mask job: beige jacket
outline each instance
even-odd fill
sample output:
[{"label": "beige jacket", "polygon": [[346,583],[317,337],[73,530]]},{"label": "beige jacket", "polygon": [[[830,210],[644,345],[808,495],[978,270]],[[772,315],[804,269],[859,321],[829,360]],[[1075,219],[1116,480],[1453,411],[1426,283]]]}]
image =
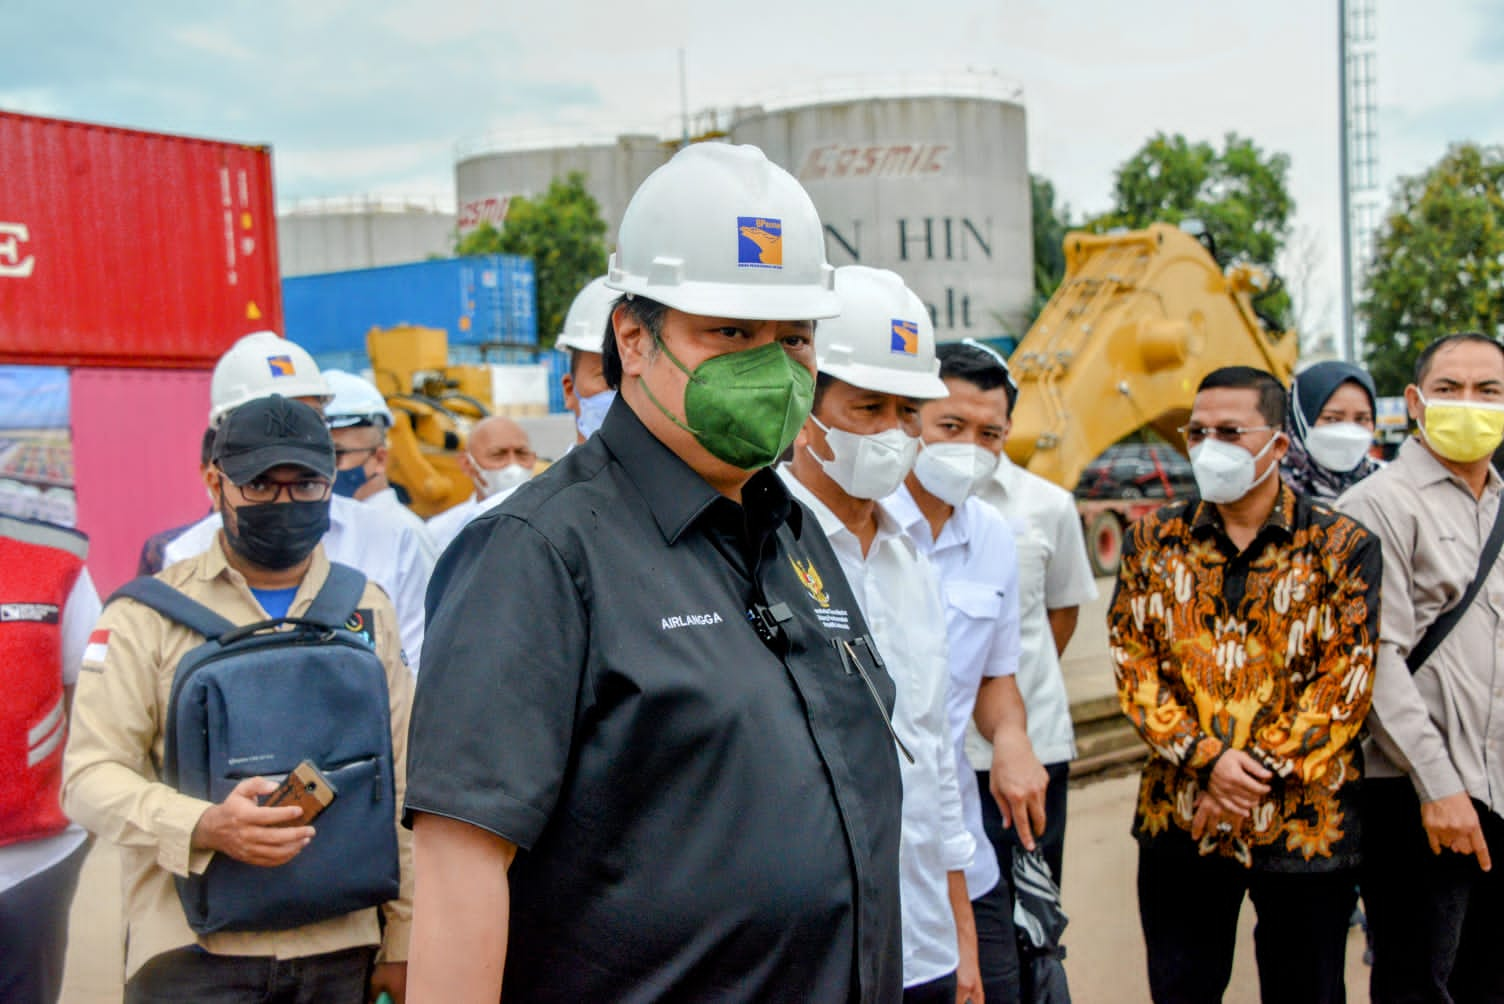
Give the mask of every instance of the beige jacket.
[{"label": "beige jacket", "polygon": [[[157,767],[163,757],[165,710],[178,661],[204,639],[132,599],[117,600],[106,607],[86,653],[75,697],[64,766],[63,804],[68,816],[121,848],[127,979],[160,953],[195,944],[214,954],[297,957],[381,944],[380,961],[405,961],[411,923],[412,877],[410,833],[399,825],[406,783],[406,745],[413,681],[403,657],[392,603],[380,588],[368,582],[359,607],[372,610],[374,646],[386,669],[390,696],[401,882],[400,898],[381,907],[386,923],[384,938],[374,908],[286,931],[197,935],[188,926],[172,877],[203,873],[214,852],[190,847],[193,830],[210,803],[184,795],[158,780]],[[220,541],[202,554],[168,567],[158,577],[233,622],[243,624],[267,619],[242,575],[227,565]],[[327,577],[329,564],[320,545],[288,612],[293,617],[305,612]]]}]

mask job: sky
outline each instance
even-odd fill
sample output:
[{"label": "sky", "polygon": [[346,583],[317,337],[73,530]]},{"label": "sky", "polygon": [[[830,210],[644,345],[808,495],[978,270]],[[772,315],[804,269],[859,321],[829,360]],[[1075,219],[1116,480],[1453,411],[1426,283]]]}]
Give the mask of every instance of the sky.
[{"label": "sky", "polygon": [[[607,137],[629,131],[677,132],[681,48],[690,109],[751,103],[781,94],[814,94],[836,82],[891,81],[964,73],[994,74],[1019,85],[1027,112],[1030,169],[1049,178],[1078,217],[1109,208],[1114,170],[1158,130],[1214,141],[1233,131],[1290,157],[1295,235],[1286,265],[1312,328],[1338,323],[1340,235],[1336,1],[1128,0],[770,0],[741,6],[706,0],[515,3],[432,0],[221,0],[212,4],[174,0],[0,0],[0,108],[273,145],[279,201],[385,193],[452,203],[454,154],[490,135],[502,139]],[[1504,142],[1504,4],[1494,0],[1369,0],[1376,9],[1377,145],[1384,204],[1396,178],[1425,170],[1455,141]]]}]

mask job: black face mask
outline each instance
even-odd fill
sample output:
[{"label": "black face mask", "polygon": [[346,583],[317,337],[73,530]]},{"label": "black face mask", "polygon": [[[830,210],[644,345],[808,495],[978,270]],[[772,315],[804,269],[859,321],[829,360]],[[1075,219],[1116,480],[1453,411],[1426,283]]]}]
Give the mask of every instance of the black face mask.
[{"label": "black face mask", "polygon": [[232,511],[235,518],[225,520],[223,524],[227,541],[234,551],[253,564],[269,570],[280,571],[293,567],[308,557],[330,527],[330,502],[277,502],[230,507],[221,499],[221,506]]}]

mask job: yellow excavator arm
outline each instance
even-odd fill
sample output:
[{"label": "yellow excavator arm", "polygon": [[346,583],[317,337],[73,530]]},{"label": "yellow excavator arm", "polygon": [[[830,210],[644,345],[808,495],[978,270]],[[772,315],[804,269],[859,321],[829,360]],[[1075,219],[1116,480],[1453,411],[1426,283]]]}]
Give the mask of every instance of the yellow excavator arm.
[{"label": "yellow excavator arm", "polygon": [[1294,331],[1270,331],[1255,311],[1252,298],[1269,286],[1269,273],[1254,265],[1236,265],[1224,271],[1195,237],[1170,225],[1154,224],[1145,230],[1102,235],[1074,231],[1065,238],[1066,270],[1062,283],[1014,352],[1009,364],[1019,387],[1007,449],[1014,462],[1069,490],[1074,489],[1085,466],[1124,436],[1147,426],[1184,451],[1177,428],[1186,422],[1198,383],[1212,370],[1232,364],[1265,368],[1285,384],[1294,371],[1298,340]]}]

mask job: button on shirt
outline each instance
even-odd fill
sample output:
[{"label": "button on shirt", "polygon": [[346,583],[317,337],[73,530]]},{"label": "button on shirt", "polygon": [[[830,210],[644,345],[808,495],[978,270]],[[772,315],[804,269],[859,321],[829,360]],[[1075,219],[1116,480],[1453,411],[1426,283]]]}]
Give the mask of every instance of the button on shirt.
[{"label": "button on shirt", "polygon": [[1243,750],[1274,773],[1270,791],[1256,803],[1249,817],[1199,842],[1199,853],[1226,856],[1246,866],[1278,871],[1328,871],[1358,864],[1358,834],[1353,796],[1359,772],[1357,738],[1369,706],[1379,625],[1380,548],[1377,539],[1355,521],[1281,486],[1274,509],[1247,548],[1239,551],[1224,531],[1216,507],[1198,500],[1174,503],[1136,521],[1126,536],[1118,583],[1108,617],[1110,654],[1115,664],[1120,705],[1153,751],[1143,773],[1133,832],[1144,842],[1164,840],[1192,847],[1190,832],[1196,802],[1218,757],[1229,748]]},{"label": "button on shirt", "polygon": [[1412,677],[1404,660],[1432,622],[1459,602],[1478,569],[1482,550],[1499,508],[1504,484],[1491,466],[1481,500],[1419,442],[1413,438],[1403,443],[1395,460],[1341,496],[1338,506],[1370,528],[1383,544],[1382,624],[1368,743],[1364,745],[1368,772],[1375,776],[1409,776],[1423,802],[1465,791],[1498,813],[1504,810],[1504,653],[1504,561],[1496,562],[1477,598],[1425,664]]},{"label": "button on shirt", "polygon": [[[329,560],[355,567],[386,592],[397,611],[403,648],[413,673],[418,671],[424,635],[424,596],[434,563],[417,533],[394,517],[344,496],[335,495],[330,498],[330,528],[321,541]],[[211,513],[167,545],[164,558],[167,565],[204,553],[216,540],[223,521],[219,513]]]},{"label": "button on shirt", "polygon": [[[1017,558],[1013,530],[992,507],[972,496],[956,507],[937,538],[906,485],[883,503],[934,567],[944,596],[949,658],[948,722],[956,759],[957,779],[966,827],[977,847],[990,848],[982,823],[981,796],[975,774],[967,761],[964,745],[968,725],[972,725],[976,698],[983,679],[1016,674],[1020,643],[1018,604]],[[966,872],[968,896],[974,900],[991,890],[1001,878],[996,854],[976,853]]]},{"label": "button on shirt", "polygon": [[[1018,595],[1020,627],[1020,653],[1017,680],[1028,714],[1028,732],[1032,747],[1043,765],[1055,765],[1075,759],[1076,750],[1068,693],[1048,615],[1050,610],[1081,606],[1096,599],[1098,591],[1086,551],[1075,501],[1070,493],[1002,457],[993,477],[983,485],[976,496],[993,507],[1013,526],[1018,557]],[[991,770],[992,748],[972,725],[968,726],[967,753],[972,767],[979,771]]]},{"label": "button on shirt", "polygon": [[910,986],[936,979],[958,968],[958,944],[945,873],[965,870],[973,860],[975,844],[964,822],[947,714],[949,673],[945,617],[933,568],[881,502],[877,506],[878,532],[865,557],[857,537],[784,466],[780,471],[792,494],[810,510],[829,539],[874,636],[877,648],[898,689],[892,725],[916,762],[900,758],[903,781],[903,836],[900,853],[903,913],[904,984]]},{"label": "button on shirt", "polygon": [[[504,977],[507,1001],[896,1001],[901,989],[898,863],[901,781],[887,723],[894,691],[887,674],[870,671],[878,698],[832,644],[869,631],[827,542],[769,470],[744,485],[742,506],[722,496],[656,438],[619,397],[598,433],[467,527],[441,557],[431,592],[430,658],[419,681],[412,733],[407,810],[451,816],[499,835],[521,848],[509,872],[511,920]],[[763,640],[747,613],[762,609],[778,627]]]}]

